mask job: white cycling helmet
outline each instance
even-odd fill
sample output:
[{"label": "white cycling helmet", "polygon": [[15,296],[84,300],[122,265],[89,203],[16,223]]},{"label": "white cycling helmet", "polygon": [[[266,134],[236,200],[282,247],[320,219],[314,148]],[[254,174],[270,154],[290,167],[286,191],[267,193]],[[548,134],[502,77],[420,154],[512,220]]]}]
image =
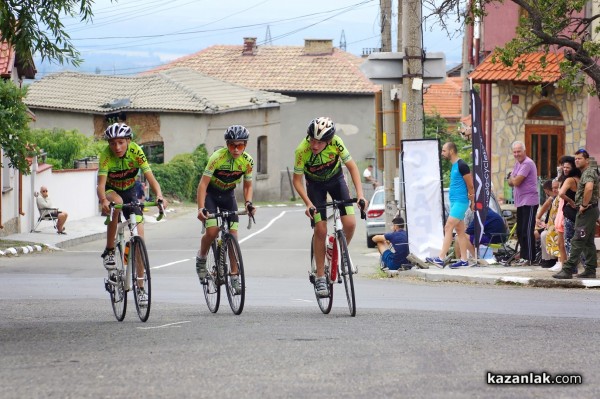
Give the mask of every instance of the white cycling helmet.
[{"label": "white cycling helmet", "polygon": [[327,117],[320,117],[311,121],[307,129],[307,133],[310,137],[320,141],[326,141],[331,139],[335,134],[335,125],[331,119]]},{"label": "white cycling helmet", "polygon": [[109,140],[117,138],[127,138],[132,139],[132,133],[131,128],[127,125],[123,123],[114,123],[106,128],[104,135],[104,139]]}]

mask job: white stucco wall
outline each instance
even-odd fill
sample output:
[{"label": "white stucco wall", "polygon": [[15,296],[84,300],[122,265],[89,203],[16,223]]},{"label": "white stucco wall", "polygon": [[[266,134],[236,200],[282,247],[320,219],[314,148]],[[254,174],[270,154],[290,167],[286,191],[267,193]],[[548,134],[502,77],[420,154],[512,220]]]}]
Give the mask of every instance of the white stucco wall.
[{"label": "white stucco wall", "polygon": [[364,161],[366,157],[371,156],[375,153],[375,103],[374,96],[310,95],[305,95],[294,93],[283,93],[296,97],[297,101],[292,105],[283,105],[281,118],[282,122],[282,139],[281,153],[284,160],[282,167],[284,171],[286,166],[293,170],[293,154],[296,147],[305,136],[307,128],[311,120],[320,116],[328,116],[335,122],[338,128],[338,134],[342,139],[349,150],[354,160],[358,163]]},{"label": "white stucco wall", "polygon": [[46,186],[53,206],[65,211],[69,214],[67,222],[67,229],[69,220],[78,220],[99,214],[98,203],[96,193],[97,169],[85,169],[54,171],[47,169],[41,172],[23,177],[23,207],[26,215],[20,218],[20,224],[21,232],[29,232],[39,215],[33,192],[39,192],[40,186]]},{"label": "white stucco wall", "polygon": [[89,137],[93,136],[94,130],[93,122],[95,117],[91,114],[69,112],[65,112],[49,110],[35,109],[36,119],[30,123],[30,128],[35,129],[45,129],[62,128],[68,130],[77,130],[81,133]]}]

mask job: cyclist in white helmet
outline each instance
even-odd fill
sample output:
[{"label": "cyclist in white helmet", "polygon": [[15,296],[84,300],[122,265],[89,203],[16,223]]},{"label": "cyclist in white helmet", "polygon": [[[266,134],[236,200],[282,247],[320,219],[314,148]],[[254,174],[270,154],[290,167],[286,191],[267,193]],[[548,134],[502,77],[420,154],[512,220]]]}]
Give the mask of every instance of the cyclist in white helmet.
[{"label": "cyclist in white helmet", "polygon": [[[307,130],[307,135],[298,146],[295,151],[295,158],[293,182],[294,187],[306,205],[306,214],[315,221],[313,246],[317,273],[315,283],[318,296],[328,297],[328,286],[324,276],[325,240],[327,233],[327,218],[325,209],[318,211],[311,216],[311,208],[319,207],[326,203],[327,192],[334,199],[339,200],[350,199],[349,190],[342,169],[342,163],[347,167],[354,185],[358,199],[363,201],[365,209],[367,202],[364,197],[359,169],[339,136],[335,135],[336,131],[335,125],[329,117],[320,117],[311,121]],[[353,205],[349,204],[340,208],[341,218],[346,239],[349,244],[353,236],[356,225]],[[306,189],[303,180],[303,174],[306,180]]]},{"label": "cyclist in white helmet", "polygon": [[[131,141],[132,135],[131,128],[124,123],[114,123],[107,127],[104,134],[104,139],[108,141],[108,146],[100,155],[98,177],[97,194],[104,213],[110,213],[109,206],[111,202],[119,204],[131,202],[137,200],[135,189],[135,179],[141,169],[158,201],[163,201],[163,207],[166,208],[167,204],[163,198],[161,189],[150,168],[143,150],[136,143]],[[110,271],[115,268],[115,250],[114,245],[119,217],[119,211],[115,210],[114,216],[107,228],[107,234],[106,247],[102,255],[105,268]],[[144,232],[143,224],[138,224],[138,232],[143,238]],[[124,217],[128,217],[128,211],[124,211]]]}]

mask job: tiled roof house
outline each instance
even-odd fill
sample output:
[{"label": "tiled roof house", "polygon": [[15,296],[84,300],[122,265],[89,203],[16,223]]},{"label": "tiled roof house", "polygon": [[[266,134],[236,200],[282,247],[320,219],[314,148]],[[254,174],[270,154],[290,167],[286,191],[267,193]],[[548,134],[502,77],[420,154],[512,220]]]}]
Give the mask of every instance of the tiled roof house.
[{"label": "tiled roof house", "polygon": [[436,84],[432,84],[424,91],[423,98],[424,113],[428,115],[437,114],[446,120],[450,124],[455,124],[460,121],[461,117],[462,97],[462,78],[458,77],[447,77],[445,83]]},{"label": "tiled roof house", "polygon": [[[526,143],[527,154],[536,163],[539,176],[544,179],[555,178],[559,156],[571,154],[578,148],[586,146],[591,155],[599,156],[600,140],[590,134],[595,113],[600,118],[596,99],[589,97],[584,91],[579,95],[568,94],[554,84],[561,76],[558,64],[564,59],[563,50],[551,48],[547,55],[541,51],[523,55],[516,59],[512,67],[505,67],[499,59],[495,60],[494,48],[503,46],[514,37],[518,19],[525,11],[513,2],[506,2],[486,9],[486,14],[482,22],[480,53],[473,56],[475,69],[468,77],[479,86],[483,109],[481,117],[487,148],[491,158],[492,183],[497,197],[501,199],[504,195],[505,176],[512,168],[515,162],[509,145],[517,139]],[[480,54],[484,60],[478,63]]]},{"label": "tiled roof house", "polygon": [[199,144],[205,144],[209,152],[223,144],[223,131],[232,124],[246,124],[253,134],[247,148],[255,157],[256,187],[256,199],[280,199],[279,154],[275,152],[266,156],[269,147],[280,148],[280,107],[285,104],[293,104],[294,98],[280,94],[248,88],[216,79],[187,68],[175,68],[154,74],[139,76],[120,76],[85,74],[74,72],[64,72],[50,75],[30,85],[25,103],[36,112],[35,128],[53,128],[76,129],[84,134],[100,136],[107,125],[106,116],[123,110],[127,116],[127,122],[139,136],[136,140],[145,145],[145,149],[164,144],[164,160],[168,161],[177,154],[192,152]]},{"label": "tiled roof house", "polygon": [[[291,155],[303,136],[310,121],[317,116],[329,116],[336,122],[339,134],[350,150],[357,163],[374,153],[374,99],[379,87],[371,83],[359,69],[363,59],[333,47],[331,40],[319,40],[307,39],[304,46],[256,46],[256,38],[244,38],[244,45],[215,45],[147,72],[154,73],[176,67],[188,67],[218,79],[255,89],[274,91],[296,97],[297,101],[294,105],[282,109],[282,131],[285,136],[281,152],[287,155]],[[292,167],[292,157],[288,156],[289,161],[281,167]]]}]

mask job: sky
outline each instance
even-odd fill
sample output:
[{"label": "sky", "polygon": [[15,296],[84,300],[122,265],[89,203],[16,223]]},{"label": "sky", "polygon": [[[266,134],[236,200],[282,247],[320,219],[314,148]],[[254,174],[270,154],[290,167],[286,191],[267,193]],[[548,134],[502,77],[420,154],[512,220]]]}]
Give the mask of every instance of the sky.
[{"label": "sky", "polygon": [[[93,7],[93,22],[87,24],[71,18],[62,19],[66,30],[85,61],[79,66],[50,64],[34,57],[39,79],[55,71],[72,70],[89,73],[133,75],[217,44],[242,45],[244,37],[256,37],[258,45],[264,45],[269,31],[272,44],[302,46],[305,39],[332,39],[334,46],[339,47],[343,31],[347,51],[360,57],[364,48],[379,48],[381,44],[380,29],[379,0],[305,0],[299,1],[281,0],[150,0],[95,0]],[[425,21],[423,28],[424,49],[429,52],[445,52],[447,69],[460,63],[462,36],[456,33],[452,39],[435,24],[432,18]],[[394,22],[392,36],[394,51],[396,46],[396,28]],[[392,9],[397,10],[396,0]]]}]

